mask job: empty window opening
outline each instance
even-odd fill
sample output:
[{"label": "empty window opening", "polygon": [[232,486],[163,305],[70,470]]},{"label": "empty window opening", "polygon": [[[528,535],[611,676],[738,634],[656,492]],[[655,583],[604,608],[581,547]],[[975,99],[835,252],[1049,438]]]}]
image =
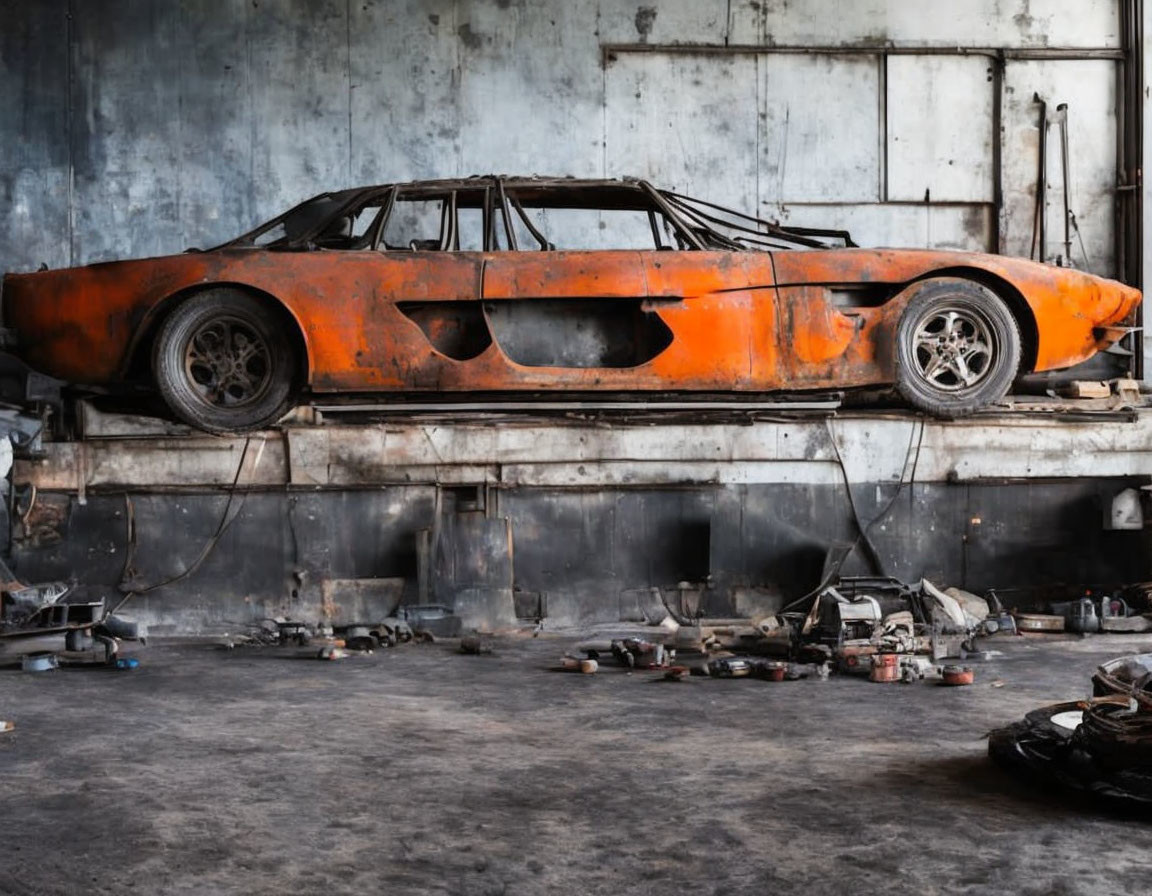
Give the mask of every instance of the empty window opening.
[{"label": "empty window opening", "polygon": [[631,368],[647,363],[669,347],[673,338],[671,330],[655,312],[644,310],[640,299],[534,299],[485,302],[483,307],[492,336],[505,354],[515,363],[531,367],[604,368]]},{"label": "empty window opening", "polygon": [[467,361],[479,356],[491,345],[492,339],[480,303],[475,301],[464,301],[446,302],[398,302],[399,310],[418,326],[435,349],[443,355],[458,361]]}]

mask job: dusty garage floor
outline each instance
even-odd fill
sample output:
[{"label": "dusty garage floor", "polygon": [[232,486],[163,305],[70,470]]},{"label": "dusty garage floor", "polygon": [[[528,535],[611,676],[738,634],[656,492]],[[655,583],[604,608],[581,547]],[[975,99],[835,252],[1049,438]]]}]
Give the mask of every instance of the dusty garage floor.
[{"label": "dusty garage floor", "polygon": [[980,667],[973,688],[881,685],[841,678],[777,684],[745,680],[653,683],[651,673],[554,674],[543,670],[568,643],[554,639],[500,642],[496,657],[456,656],[448,645],[414,645],[334,663],[283,658],[270,651],[148,647],[138,672],[67,669],[37,675],[5,670],[0,715],[18,726],[0,739],[4,786],[0,800],[0,892],[13,894],[100,893],[858,893],[862,892],[1064,894],[1144,892],[1152,869],[1152,824],[1084,812],[1017,786],[985,759],[985,732],[1042,703],[1086,695],[1090,673],[1101,659],[1148,648],[1148,638],[1102,636],[1078,642],[999,641],[1007,656]]}]

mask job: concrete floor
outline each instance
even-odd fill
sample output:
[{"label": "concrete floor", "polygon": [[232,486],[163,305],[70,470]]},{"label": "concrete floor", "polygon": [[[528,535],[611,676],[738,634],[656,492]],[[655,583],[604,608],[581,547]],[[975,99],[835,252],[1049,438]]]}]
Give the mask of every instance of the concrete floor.
[{"label": "concrete floor", "polygon": [[998,639],[1005,656],[979,667],[974,687],[878,685],[842,678],[776,684],[746,680],[655,683],[651,673],[553,674],[545,670],[570,642],[554,639],[499,642],[497,656],[457,656],[448,644],[414,645],[334,663],[288,658],[273,651],[150,646],[138,672],[69,668],[42,674],[3,671],[0,715],[18,726],[0,738],[5,787],[0,795],[0,892],[9,894],[106,893],[770,893],[1127,894],[1145,891],[1152,868],[1152,825],[1085,811],[1019,786],[987,761],[985,733],[1042,703],[1086,695],[1093,667],[1105,658],[1149,648],[1149,638],[1101,636],[1084,640]]}]

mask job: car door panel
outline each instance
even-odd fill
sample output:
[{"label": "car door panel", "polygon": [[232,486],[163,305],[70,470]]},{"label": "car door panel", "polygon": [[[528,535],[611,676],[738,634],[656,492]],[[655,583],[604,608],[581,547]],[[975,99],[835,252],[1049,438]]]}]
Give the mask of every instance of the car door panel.
[{"label": "car door panel", "polygon": [[452,313],[443,314],[444,323],[438,323],[435,314],[419,314],[421,308],[476,306],[479,298],[481,262],[480,253],[415,252],[342,252],[339,264],[326,264],[311,275],[309,286],[320,298],[309,303],[306,330],[316,372],[312,387],[319,391],[367,391],[435,388],[443,377],[443,369],[459,363],[443,351],[444,340],[436,337],[437,328],[451,327]]},{"label": "car door panel", "polygon": [[676,336],[668,351],[653,361],[653,367],[672,389],[761,390],[779,388],[776,313],[771,260],[767,254],[721,251],[643,252],[650,302],[671,298],[679,301],[660,308],[660,315]]}]

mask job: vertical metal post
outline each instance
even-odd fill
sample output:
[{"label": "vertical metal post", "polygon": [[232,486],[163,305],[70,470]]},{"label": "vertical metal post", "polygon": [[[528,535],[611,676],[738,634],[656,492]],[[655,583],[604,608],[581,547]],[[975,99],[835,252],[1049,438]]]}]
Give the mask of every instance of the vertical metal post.
[{"label": "vertical metal post", "polygon": [[1005,58],[1002,50],[991,62],[993,99],[992,110],[992,150],[993,208],[990,239],[992,253],[1004,253],[1002,217],[1004,213],[1002,156],[1003,142],[1003,86],[1005,70]]},{"label": "vertical metal post", "polygon": [[1060,130],[1063,208],[1064,252],[1063,256],[1065,266],[1072,266],[1071,257],[1071,236],[1069,187],[1070,183],[1069,168],[1068,133],[1068,108],[1067,103],[1062,103],[1057,106],[1057,113]]}]

